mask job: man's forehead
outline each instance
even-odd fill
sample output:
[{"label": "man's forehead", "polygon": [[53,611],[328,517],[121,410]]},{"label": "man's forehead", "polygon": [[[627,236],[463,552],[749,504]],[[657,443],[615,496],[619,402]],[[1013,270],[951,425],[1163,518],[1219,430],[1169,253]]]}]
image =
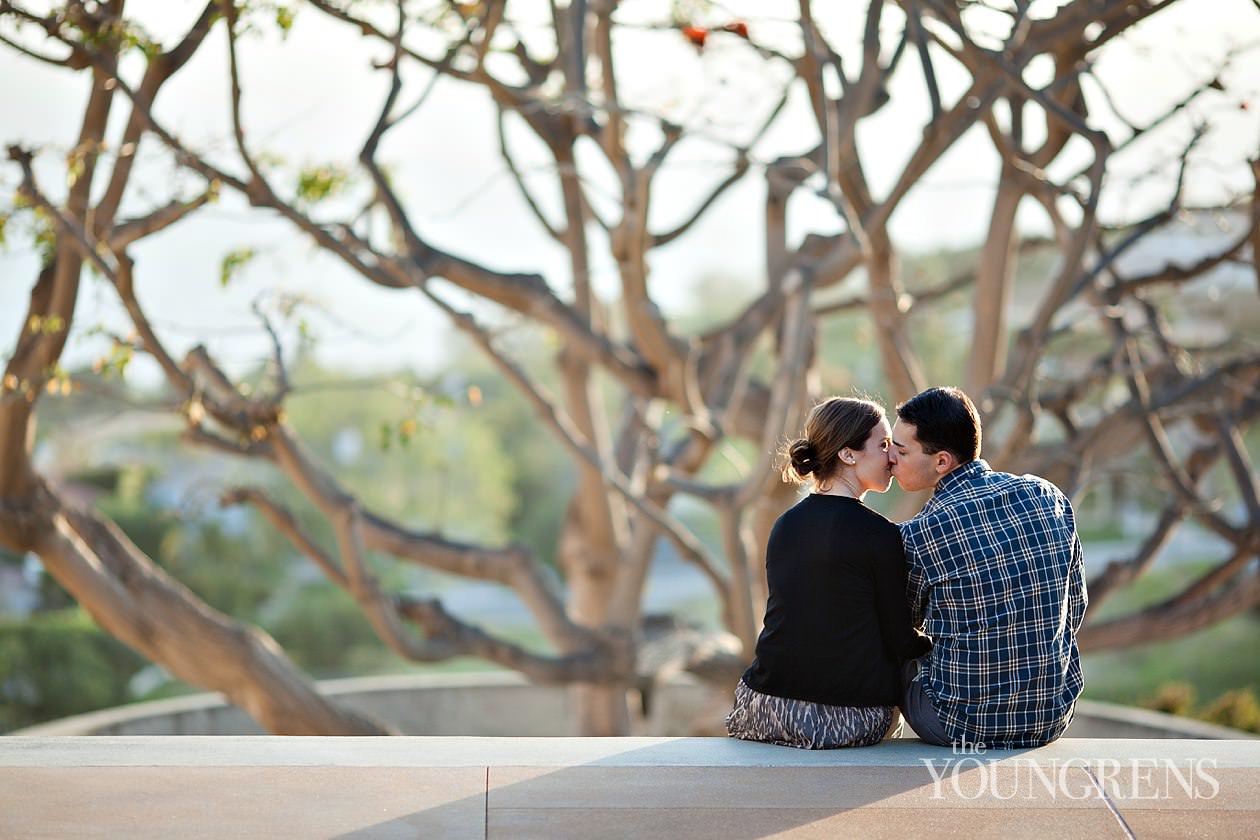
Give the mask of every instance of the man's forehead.
[{"label": "man's forehead", "polygon": [[892,431],[893,442],[899,445],[903,445],[917,442],[916,427],[912,424],[898,419],[894,425]]}]

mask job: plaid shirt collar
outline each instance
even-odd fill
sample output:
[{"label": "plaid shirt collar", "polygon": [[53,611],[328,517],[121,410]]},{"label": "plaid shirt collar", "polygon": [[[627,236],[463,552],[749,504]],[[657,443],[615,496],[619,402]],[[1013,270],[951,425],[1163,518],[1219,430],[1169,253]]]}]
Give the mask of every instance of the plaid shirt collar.
[{"label": "plaid shirt collar", "polygon": [[931,501],[936,502],[944,502],[953,494],[963,490],[992,471],[986,460],[978,458],[959,466],[941,478],[935,487]]}]

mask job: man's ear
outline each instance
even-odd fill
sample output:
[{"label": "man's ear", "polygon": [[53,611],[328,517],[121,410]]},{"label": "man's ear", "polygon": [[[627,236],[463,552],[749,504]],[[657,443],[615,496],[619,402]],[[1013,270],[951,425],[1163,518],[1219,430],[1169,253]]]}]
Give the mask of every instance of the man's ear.
[{"label": "man's ear", "polygon": [[953,470],[958,464],[957,458],[953,453],[946,450],[941,450],[933,454],[935,472],[942,476]]}]

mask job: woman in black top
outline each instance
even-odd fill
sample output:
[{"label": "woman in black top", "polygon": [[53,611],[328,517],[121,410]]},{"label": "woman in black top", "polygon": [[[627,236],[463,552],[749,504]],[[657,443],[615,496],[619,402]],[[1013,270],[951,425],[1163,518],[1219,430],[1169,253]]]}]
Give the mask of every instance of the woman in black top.
[{"label": "woman in black top", "polygon": [[756,657],[737,686],[735,706],[725,721],[733,737],[813,749],[876,744],[899,728],[900,664],[930,649],[930,641],[913,630],[906,598],[906,566],[898,527],[861,502],[867,491],[886,492],[891,482],[888,454],[891,431],[882,407],[868,400],[835,397],[815,406],[807,419],[803,437],[785,448],[784,480],[812,484],[811,493],[779,517],[770,534],[765,558],[769,593],[763,629],[756,646]]}]

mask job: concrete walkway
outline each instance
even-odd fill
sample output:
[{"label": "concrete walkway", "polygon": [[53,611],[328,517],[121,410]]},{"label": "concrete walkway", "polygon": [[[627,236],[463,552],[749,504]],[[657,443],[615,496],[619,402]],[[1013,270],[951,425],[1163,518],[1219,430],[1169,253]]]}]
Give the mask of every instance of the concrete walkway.
[{"label": "concrete walkway", "polygon": [[247,737],[0,737],[0,838],[303,838],[421,838],[425,840],[505,838],[708,838],[736,840],[771,837],[1160,838],[1260,838],[1260,741],[1066,739],[1036,750],[960,754],[906,739],[864,749],[810,752],[723,739],[657,738],[291,738]]}]

